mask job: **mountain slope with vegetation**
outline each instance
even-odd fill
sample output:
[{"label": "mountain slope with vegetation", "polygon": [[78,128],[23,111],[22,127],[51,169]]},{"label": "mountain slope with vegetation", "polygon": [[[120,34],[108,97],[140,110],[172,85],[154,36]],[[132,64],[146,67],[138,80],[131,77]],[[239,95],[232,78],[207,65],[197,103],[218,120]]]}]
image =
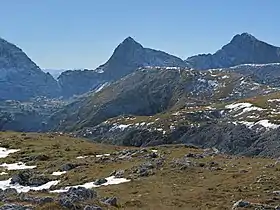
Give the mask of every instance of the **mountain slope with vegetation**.
[{"label": "mountain slope with vegetation", "polygon": [[[223,154],[215,149],[199,149],[183,145],[165,146],[143,148],[121,147],[91,143],[82,139],[75,139],[58,134],[12,133],[0,133],[1,139],[1,148],[20,149],[1,159],[7,165],[20,161],[29,166],[36,166],[35,168],[22,170],[10,170],[0,165],[0,189],[8,178],[12,177],[14,184],[10,184],[10,189],[1,191],[1,198],[0,209],[9,206],[44,210],[49,209],[83,209],[91,206],[100,209],[214,209],[221,209],[240,208],[245,202],[247,209],[263,208],[272,209],[279,204],[279,164],[277,160],[260,158],[235,157]],[[30,183],[36,182],[38,186],[48,181],[56,181],[56,184],[49,189],[19,193],[11,188],[19,190],[24,188],[17,188],[18,185],[25,185],[26,190]],[[73,188],[65,192],[55,191],[68,186],[82,185],[94,181],[100,186],[90,189],[85,189],[90,187]],[[120,179],[129,181],[113,185],[101,185],[106,177],[115,175]],[[51,175],[63,170],[68,170],[61,174]]]}]

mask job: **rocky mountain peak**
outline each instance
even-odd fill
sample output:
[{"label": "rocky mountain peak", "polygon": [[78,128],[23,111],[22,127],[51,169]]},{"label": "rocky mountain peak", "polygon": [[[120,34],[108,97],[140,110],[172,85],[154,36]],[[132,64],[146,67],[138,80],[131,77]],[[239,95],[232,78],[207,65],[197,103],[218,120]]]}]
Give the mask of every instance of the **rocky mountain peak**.
[{"label": "rocky mountain peak", "polygon": [[[18,69],[22,69],[26,67],[27,67],[31,70],[36,69],[36,70],[40,68],[20,49],[20,48],[13,44],[1,38],[0,39],[0,69],[5,69],[5,70],[9,69],[13,70]],[[28,66],[25,65],[29,64],[28,65]]]},{"label": "rocky mountain peak", "polygon": [[192,56],[185,61],[191,66],[196,69],[201,69],[224,68],[231,67],[242,64],[259,64],[280,63],[280,48],[259,40],[252,35],[248,33],[236,34],[229,43],[225,45],[219,50],[213,54]]},{"label": "rocky mountain peak", "polygon": [[121,44],[122,45],[138,45],[139,47],[139,45],[143,46],[141,44],[136,41],[130,36],[125,39],[124,40]]},{"label": "rocky mountain peak", "polygon": [[117,46],[112,55],[106,63],[98,67],[95,71],[102,72],[105,78],[109,80],[115,80],[127,75],[136,70],[140,67],[149,66],[171,66],[182,67],[186,66],[185,62],[179,58],[161,51],[147,48],[143,47],[140,43],[136,42],[132,37],[127,37],[124,41]]},{"label": "rocky mountain peak", "polygon": [[240,42],[240,41],[243,42],[250,42],[259,41],[257,38],[250,34],[246,32],[244,33],[235,35],[231,41],[231,43]]},{"label": "rocky mountain peak", "polygon": [[238,34],[233,37],[229,44],[225,45],[222,49],[226,48],[226,47],[230,46],[244,50],[248,50],[251,46],[257,45],[259,43],[268,44],[263,42],[259,40],[255,37],[252,35],[248,33],[241,33],[243,34]]},{"label": "rocky mountain peak", "polygon": [[0,89],[0,99],[8,99],[25,100],[33,97],[40,96],[56,97],[59,93],[59,88],[56,82],[52,76],[43,72],[20,48],[13,44],[1,38],[0,41],[0,82],[1,80]]},{"label": "rocky mountain peak", "polygon": [[124,41],[119,44],[115,50],[113,55],[118,54],[116,53],[120,53],[122,57],[125,54],[130,54],[134,52],[135,51],[143,49],[143,47],[140,43],[136,42],[133,38],[129,36],[130,37],[127,37]]}]

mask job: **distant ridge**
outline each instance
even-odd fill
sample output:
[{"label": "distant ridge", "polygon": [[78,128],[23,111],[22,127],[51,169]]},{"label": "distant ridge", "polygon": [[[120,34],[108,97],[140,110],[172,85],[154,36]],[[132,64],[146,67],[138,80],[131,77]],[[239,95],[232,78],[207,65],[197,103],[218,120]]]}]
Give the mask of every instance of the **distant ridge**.
[{"label": "distant ridge", "polygon": [[248,33],[236,34],[229,43],[213,54],[203,54],[190,57],[186,59],[186,63],[190,65],[193,68],[198,69],[202,69],[223,68],[230,67],[242,64],[259,64],[276,63],[280,62],[280,48],[266,43],[257,39],[257,38],[252,35]]}]

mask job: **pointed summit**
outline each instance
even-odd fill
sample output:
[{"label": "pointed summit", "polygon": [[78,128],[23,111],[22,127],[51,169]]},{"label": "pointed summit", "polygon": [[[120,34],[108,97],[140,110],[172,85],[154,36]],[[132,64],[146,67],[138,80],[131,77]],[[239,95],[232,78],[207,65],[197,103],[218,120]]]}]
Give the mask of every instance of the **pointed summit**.
[{"label": "pointed summit", "polygon": [[140,67],[151,66],[155,66],[178,67],[185,67],[186,65],[184,61],[179,58],[158,50],[148,49],[150,48],[144,48],[140,43],[136,42],[133,38],[129,36],[124,41],[120,43],[114,51],[112,55],[106,63],[98,67],[97,70],[104,72],[103,75],[111,80],[118,79],[135,71]]},{"label": "pointed summit", "polygon": [[128,37],[118,46],[130,46],[139,47],[143,48],[143,47],[140,43],[136,42],[133,38],[129,36],[130,37]]},{"label": "pointed summit", "polygon": [[123,42],[123,43],[127,42],[125,43],[133,42],[137,42],[130,36],[126,38],[125,38]]}]

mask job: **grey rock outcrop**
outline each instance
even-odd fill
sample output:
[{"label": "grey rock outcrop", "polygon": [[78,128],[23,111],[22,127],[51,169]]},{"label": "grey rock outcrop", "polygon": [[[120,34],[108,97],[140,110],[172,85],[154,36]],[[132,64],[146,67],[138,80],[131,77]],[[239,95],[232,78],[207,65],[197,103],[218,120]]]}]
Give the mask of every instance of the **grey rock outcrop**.
[{"label": "grey rock outcrop", "polygon": [[59,87],[55,79],[49,74],[42,71],[21,49],[3,39],[0,39],[0,100],[8,99],[25,100],[33,97],[40,96],[55,97],[59,95],[60,93]]}]

